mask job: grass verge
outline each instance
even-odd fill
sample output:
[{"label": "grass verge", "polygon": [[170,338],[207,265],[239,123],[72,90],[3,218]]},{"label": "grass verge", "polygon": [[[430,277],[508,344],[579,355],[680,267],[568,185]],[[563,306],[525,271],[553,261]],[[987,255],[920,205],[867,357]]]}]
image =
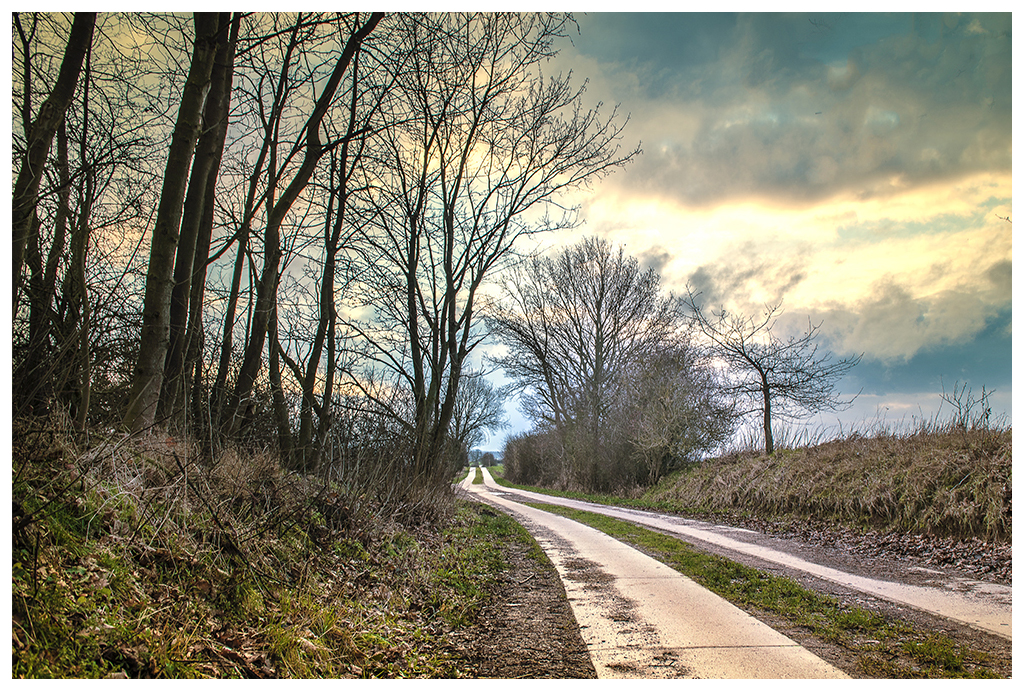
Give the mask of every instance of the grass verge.
[{"label": "grass verge", "polygon": [[401,523],[383,512],[350,509],[340,488],[321,488],[275,470],[253,471],[263,460],[245,457],[243,465],[218,471],[186,460],[168,465],[159,448],[126,442],[104,458],[48,433],[17,437],[14,450],[12,564],[12,678],[448,678],[462,676],[460,652],[449,644],[449,634],[472,623],[504,567],[501,547],[522,529],[510,519],[470,502],[447,501],[428,523]]},{"label": "grass verge", "polygon": [[1012,430],[1008,427],[974,426],[962,422],[922,424],[908,430],[877,429],[870,435],[855,434],[798,448],[782,448],[769,456],[753,450],[731,453],[677,470],[652,487],[625,489],[618,495],[601,495],[528,487],[524,489],[599,503],[680,513],[696,517],[759,519],[785,524],[816,520],[861,532],[920,534],[963,540],[972,539],[1008,543],[1012,533]]},{"label": "grass verge", "polygon": [[887,618],[865,609],[845,606],[836,599],[807,590],[791,579],[775,576],[737,563],[719,556],[700,552],[682,540],[623,521],[598,514],[549,504],[530,503],[536,508],[562,515],[600,530],[654,557],[741,608],[754,614],[769,613],[830,643],[842,646],[856,655],[860,673],[871,678],[999,678],[986,665],[987,657],[984,653],[964,648],[948,638],[917,630],[908,623]]}]

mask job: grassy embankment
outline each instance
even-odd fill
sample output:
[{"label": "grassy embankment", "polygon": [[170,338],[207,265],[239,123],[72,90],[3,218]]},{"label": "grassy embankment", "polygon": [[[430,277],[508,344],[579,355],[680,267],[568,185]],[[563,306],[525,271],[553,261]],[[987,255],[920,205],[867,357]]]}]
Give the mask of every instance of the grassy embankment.
[{"label": "grassy embankment", "polygon": [[616,496],[561,492],[550,493],[600,502],[717,518],[755,518],[785,522],[817,520],[863,530],[1007,541],[1011,538],[1012,436],[1010,428],[989,429],[979,425],[923,425],[910,433],[882,432],[871,435],[850,434],[844,438],[798,448],[784,448],[770,456],[754,451],[735,452],[677,471],[649,489],[633,489]]},{"label": "grassy embankment", "polygon": [[459,677],[459,651],[446,643],[447,633],[471,623],[503,565],[500,546],[510,539],[531,540],[518,524],[477,504],[435,499],[430,520],[396,519],[396,511],[356,506],[335,488],[281,472],[271,457],[223,454],[213,467],[197,463],[175,443],[128,441],[79,447],[51,427],[16,430],[13,461],[12,676],[16,678],[203,677]]},{"label": "grassy embankment", "polygon": [[[1011,532],[1011,430],[948,424],[923,426],[908,434],[880,433],[870,436],[857,435],[800,448],[781,449],[771,456],[752,451],[732,453],[674,473],[653,488],[624,492],[619,496],[559,492],[531,486],[525,489],[598,502],[722,519],[756,518],[775,522],[822,521],[861,530],[1009,540]],[[537,507],[563,514],[604,531],[647,552],[749,612],[771,616],[812,636],[843,646],[857,657],[857,672],[869,677],[888,678],[1001,676],[996,670],[1009,664],[944,637],[857,607],[844,607],[836,599],[811,592],[790,579],[778,577],[694,549],[681,540],[598,514],[538,503]],[[501,471],[491,469],[502,485]]]}]

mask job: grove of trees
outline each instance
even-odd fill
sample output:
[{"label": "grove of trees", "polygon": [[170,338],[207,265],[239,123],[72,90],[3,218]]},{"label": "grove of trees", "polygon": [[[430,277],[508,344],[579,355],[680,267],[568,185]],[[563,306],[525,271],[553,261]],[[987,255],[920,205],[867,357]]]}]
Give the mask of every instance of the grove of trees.
[{"label": "grove of trees", "polygon": [[372,477],[400,476],[403,488],[443,481],[484,429],[501,426],[500,397],[469,364],[483,337],[484,286],[518,258],[523,237],[573,226],[578,218],[560,195],[624,166],[638,152],[619,148],[623,118],[582,107],[581,88],[542,69],[573,20],[559,14],[202,13],[21,13],[13,13],[13,145],[14,191],[13,364],[15,416],[67,415],[81,434],[158,431],[200,440],[210,456],[225,444],[277,449],[285,467],[344,479],[373,465]]},{"label": "grove of trees", "polygon": [[732,433],[732,404],[721,393],[716,374],[705,354],[688,337],[678,299],[663,295],[656,271],[642,271],[637,260],[603,240],[589,237],[551,257],[536,257],[511,273],[506,285],[507,307],[496,310],[487,322],[496,338],[508,351],[495,361],[522,392],[524,412],[537,424],[537,437],[515,439],[505,450],[506,475],[523,482],[546,482],[594,490],[607,490],[623,485],[652,484],[669,471],[720,445]]},{"label": "grove of trees", "polygon": [[681,298],[663,293],[658,275],[606,241],[589,236],[551,256],[534,257],[506,275],[503,304],[492,312],[487,322],[505,354],[493,358],[521,393],[523,412],[534,422],[534,430],[508,439],[504,452],[505,476],[517,482],[595,491],[615,491],[624,487],[652,485],[673,469],[699,460],[731,440],[739,422],[747,416],[757,416],[764,434],[764,453],[775,453],[773,423],[846,408],[853,401],[841,395],[837,383],[861,358],[835,359],[831,352],[820,352],[816,340],[820,326],[810,323],[802,334],[782,338],[777,323],[781,305],[768,306],[761,318],[705,309],[691,289]]}]

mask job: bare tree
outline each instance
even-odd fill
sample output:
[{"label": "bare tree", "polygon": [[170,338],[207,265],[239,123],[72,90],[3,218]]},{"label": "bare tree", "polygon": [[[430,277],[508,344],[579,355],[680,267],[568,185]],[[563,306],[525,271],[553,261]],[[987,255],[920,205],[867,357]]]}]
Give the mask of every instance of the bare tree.
[{"label": "bare tree", "polygon": [[729,366],[732,380],[727,388],[731,393],[750,402],[752,407],[744,412],[760,414],[765,440],[765,453],[771,455],[775,449],[772,425],[773,417],[800,419],[819,412],[848,409],[855,396],[845,400],[837,389],[838,381],[861,360],[861,356],[834,360],[831,352],[819,354],[816,339],[821,323],[813,324],[808,319],[808,328],[803,334],[783,340],[775,334],[777,320],[781,313],[781,303],[767,306],[760,317],[731,314],[725,310],[706,312],[697,301],[699,296],[689,290],[684,302],[691,315],[692,323],[711,343],[716,355]]},{"label": "bare tree", "polygon": [[298,350],[308,352],[304,367],[289,365],[301,390],[298,433],[295,449],[296,467],[311,470],[319,463],[331,423],[334,387],[341,358],[337,351],[338,293],[344,290],[346,266],[345,251],[349,249],[362,221],[356,213],[350,213],[352,192],[349,186],[361,165],[378,112],[389,86],[388,81],[374,78],[375,69],[360,69],[361,55],[357,53],[352,63],[347,108],[338,108],[337,118],[340,122],[325,121],[325,128],[342,130],[331,136],[342,141],[341,146],[330,150],[325,180],[326,190],[322,242],[315,244],[316,252],[305,261],[310,287],[319,289],[310,301],[317,314],[312,333],[303,334]]},{"label": "bare tree", "polygon": [[642,271],[638,262],[604,240],[589,237],[552,257],[536,257],[509,278],[505,294],[511,306],[496,310],[487,320],[493,336],[508,348],[508,355],[495,360],[522,389],[528,389],[529,413],[537,422],[565,431],[567,425],[584,426],[598,439],[610,408],[629,366],[663,348],[678,328],[674,300],[660,295],[660,279],[653,270]]},{"label": "bare tree", "polygon": [[[44,165],[26,249],[27,284],[15,313],[14,344],[15,414],[44,412],[54,403],[70,411],[79,429],[85,426],[94,399],[92,381],[99,372],[101,403],[109,403],[110,365],[133,358],[135,347],[115,347],[122,334],[110,328],[115,316],[111,309],[123,304],[131,329],[136,330],[140,292],[125,289],[133,260],[123,247],[137,244],[136,234],[123,229],[144,226],[153,207],[152,183],[159,165],[155,143],[164,137],[163,128],[148,128],[161,99],[138,87],[148,67],[138,55],[125,55],[119,42],[126,16],[101,14],[96,17],[92,40],[86,45],[74,94],[57,127],[55,153]],[[15,108],[22,115],[12,134],[15,160],[23,160],[28,150],[34,100],[52,96],[46,85],[58,80],[70,22],[60,14],[32,13],[31,17],[15,17],[17,62],[23,69],[16,72]],[[96,368],[96,351],[102,351],[105,362]],[[21,306],[28,305],[26,333]]]},{"label": "bare tree", "polygon": [[695,462],[727,441],[733,433],[735,421],[735,406],[724,393],[721,381],[707,354],[686,341],[679,339],[632,365],[615,407],[614,424],[629,439],[632,458],[637,462],[633,478],[639,484],[653,485],[669,472],[688,463]]},{"label": "bare tree", "polygon": [[[50,146],[73,96],[85,57],[91,43],[97,13],[75,13],[59,75],[53,89],[27,130],[27,147],[16,179],[12,202],[13,264],[13,301],[17,305],[25,248],[32,230],[36,209],[39,188]],[[26,75],[25,89],[29,89]]]},{"label": "bare tree", "polygon": [[86,257],[89,243],[92,209],[95,197],[95,172],[87,163],[87,135],[89,128],[89,98],[91,45],[86,54],[83,99],[82,136],[80,146],[80,159],[85,173],[82,177],[79,195],[81,201],[78,221],[71,233],[71,263],[67,278],[69,301],[76,314],[74,321],[77,325],[77,361],[73,370],[77,369],[76,386],[75,425],[79,432],[85,431],[91,394],[90,349],[91,310],[86,275]]},{"label": "bare tree", "polygon": [[184,420],[186,357],[196,358],[196,348],[188,341],[198,340],[201,327],[201,290],[194,290],[193,282],[200,286],[205,278],[213,221],[214,194],[227,131],[235,46],[238,40],[241,17],[222,12],[216,39],[217,49],[211,74],[210,92],[203,113],[203,128],[199,136],[182,211],[181,224],[174,266],[169,318],[169,336],[158,415],[160,419],[175,419],[180,425]]},{"label": "bare tree", "polygon": [[[638,424],[632,398],[642,382],[641,371],[662,358],[666,351],[682,347],[676,300],[660,293],[660,279],[654,270],[643,271],[636,260],[600,238],[587,238],[552,257],[537,257],[512,274],[505,289],[509,306],[497,310],[487,319],[493,336],[509,350],[506,355],[495,360],[523,393],[524,411],[542,429],[555,429],[563,446],[571,480],[593,489],[636,476],[625,464],[632,443],[630,427]],[[666,404],[678,405],[668,391],[662,393]],[[676,377],[667,367],[658,372],[658,377]]]},{"label": "bare tree", "polygon": [[250,332],[231,399],[226,413],[229,417],[226,427],[228,434],[236,434],[241,424],[245,406],[261,366],[268,328],[277,292],[282,254],[280,233],[282,225],[292,206],[306,188],[320,160],[328,150],[341,144],[342,140],[323,142],[321,128],[325,115],[333,103],[340,84],[362,43],[382,19],[382,13],[373,13],[368,16],[357,14],[346,20],[349,32],[342,49],[338,55],[332,72],[323,86],[303,127],[302,160],[280,196],[269,208],[264,231],[264,262],[256,290],[256,300]]},{"label": "bare tree", "polygon": [[[274,181],[276,177],[276,151],[287,98],[293,88],[290,84],[290,76],[295,54],[301,41],[300,32],[303,27],[303,17],[301,12],[290,25],[282,53],[276,53],[268,45],[269,41],[256,39],[257,49],[249,60],[263,59],[250,67],[251,75],[245,72],[241,75],[243,83],[256,82],[247,86],[253,91],[251,108],[257,112],[258,123],[250,124],[250,128],[261,133],[260,144],[255,162],[242,161],[242,166],[247,172],[246,190],[239,217],[231,219],[236,231],[221,252],[227,251],[231,244],[237,243],[236,254],[227,295],[215,379],[213,383],[210,406],[213,420],[221,421],[228,398],[228,380],[234,343],[235,320],[241,297],[243,276],[246,260],[249,256],[252,226],[260,205],[260,186],[266,174],[266,189],[263,195],[268,207],[272,205]],[[273,82],[268,113],[263,87],[268,82]],[[273,34],[280,39],[282,32],[276,30],[277,17],[274,16]]]},{"label": "bare tree", "polygon": [[173,270],[186,187],[194,149],[200,132],[202,114],[209,87],[217,46],[216,37],[221,26],[219,15],[212,13],[195,13],[195,37],[192,60],[182,97],[167,159],[166,169],[151,244],[139,353],[123,424],[134,432],[148,428],[153,424],[161,391],[170,329],[170,304],[173,285]]},{"label": "bare tree", "polygon": [[[556,197],[624,164],[636,153],[619,154],[617,145],[621,124],[580,107],[580,92],[565,78],[543,79],[539,62],[553,54],[552,43],[571,21],[563,16],[524,14],[399,15],[390,27],[397,44],[393,66],[400,76],[384,115],[393,125],[378,138],[374,167],[367,167],[365,202],[373,219],[362,239],[362,304],[374,311],[373,319],[348,322],[360,337],[364,355],[411,392],[415,410],[406,427],[414,449],[413,474],[424,478],[440,467],[467,358],[484,336],[476,330],[483,283],[515,255],[517,241],[529,235],[574,225],[575,212],[557,207]],[[352,378],[357,387],[367,378],[365,372]]]},{"label": "bare tree", "polygon": [[460,448],[472,449],[484,441],[484,432],[488,430],[495,431],[506,428],[508,424],[504,417],[503,404],[506,392],[503,388],[495,387],[487,380],[483,371],[467,371],[463,373],[464,381],[460,387],[453,416],[450,435],[456,445]]}]

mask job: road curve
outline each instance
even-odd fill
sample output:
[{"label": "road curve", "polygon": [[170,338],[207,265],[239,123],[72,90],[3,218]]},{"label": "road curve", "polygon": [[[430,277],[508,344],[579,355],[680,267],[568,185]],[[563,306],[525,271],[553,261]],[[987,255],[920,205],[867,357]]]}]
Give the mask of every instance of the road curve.
[{"label": "road curve", "polygon": [[798,570],[861,592],[966,624],[979,630],[1012,640],[1012,587],[947,575],[940,572],[930,572],[927,586],[905,584],[857,575],[807,561],[796,556],[742,539],[758,535],[753,531],[720,526],[670,515],[591,503],[498,486],[485,470],[485,484],[494,490],[527,500],[561,505],[607,515],[693,540],[697,540]]},{"label": "road curve", "polygon": [[786,637],[667,566],[597,530],[568,519],[503,498],[504,488],[498,487],[484,468],[484,484],[472,484],[472,472],[460,486],[477,498],[511,514],[533,535],[558,570],[599,678],[766,678],[773,679],[846,678],[845,674]]}]

